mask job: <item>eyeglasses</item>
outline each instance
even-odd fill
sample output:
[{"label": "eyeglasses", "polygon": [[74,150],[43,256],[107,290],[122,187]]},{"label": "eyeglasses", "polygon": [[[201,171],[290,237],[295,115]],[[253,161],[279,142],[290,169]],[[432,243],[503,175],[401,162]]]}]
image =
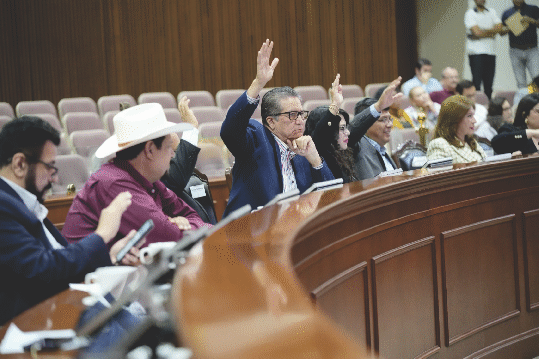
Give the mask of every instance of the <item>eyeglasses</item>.
[{"label": "eyeglasses", "polygon": [[308,117],[309,111],[288,111],[290,112],[286,112],[274,114],[271,116],[285,115],[289,116],[287,117],[292,121],[296,121],[300,115],[303,121],[306,121],[307,117]]},{"label": "eyeglasses", "polygon": [[52,171],[52,176],[56,175],[58,173],[59,169],[53,165],[45,162],[41,160],[38,160],[37,162],[42,164],[48,169],[46,170]]},{"label": "eyeglasses", "polygon": [[381,117],[376,121],[378,122],[385,123],[383,124],[388,124],[393,123],[393,119],[389,116],[385,117]]}]

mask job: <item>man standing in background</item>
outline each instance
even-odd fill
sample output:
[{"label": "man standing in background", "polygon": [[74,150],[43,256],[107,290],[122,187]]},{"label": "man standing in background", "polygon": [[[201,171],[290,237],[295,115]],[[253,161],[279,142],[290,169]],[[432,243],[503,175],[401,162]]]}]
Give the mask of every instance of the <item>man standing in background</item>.
[{"label": "man standing in background", "polygon": [[466,45],[473,82],[478,91],[483,83],[483,91],[490,100],[491,97],[495,71],[495,38],[496,34],[504,35],[508,31],[503,26],[501,20],[497,15],[494,9],[485,7],[485,0],[474,0],[476,7],[472,9],[467,10],[464,21],[467,35]]},{"label": "man standing in background", "polygon": [[526,79],[526,67],[532,79],[539,75],[539,50],[537,46],[537,27],[539,27],[539,7],[527,4],[522,0],[513,0],[514,7],[507,9],[502,16],[502,21],[504,25],[508,25],[513,19],[519,19],[524,31],[517,36],[511,31],[509,34],[509,53],[518,88],[521,89],[527,87],[528,83]]}]

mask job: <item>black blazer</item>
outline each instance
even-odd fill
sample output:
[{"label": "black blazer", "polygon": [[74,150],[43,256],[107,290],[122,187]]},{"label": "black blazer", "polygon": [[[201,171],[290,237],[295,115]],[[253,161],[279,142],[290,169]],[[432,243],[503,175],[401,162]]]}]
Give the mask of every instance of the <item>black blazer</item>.
[{"label": "black blazer", "polygon": [[521,151],[523,155],[537,152],[537,148],[532,140],[527,138],[526,131],[519,128],[511,124],[505,124],[498,129],[498,134],[490,141],[495,152],[499,154],[508,153],[512,153],[516,151]]}]

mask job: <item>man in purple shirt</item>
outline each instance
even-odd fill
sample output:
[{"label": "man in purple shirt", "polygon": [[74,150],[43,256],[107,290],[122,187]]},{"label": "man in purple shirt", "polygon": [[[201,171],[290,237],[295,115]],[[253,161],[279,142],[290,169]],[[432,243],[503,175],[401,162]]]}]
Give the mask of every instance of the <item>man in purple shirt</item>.
[{"label": "man in purple shirt", "polygon": [[451,67],[446,67],[442,72],[441,83],[443,87],[443,90],[430,93],[430,97],[433,102],[440,104],[447,98],[451,96],[456,94],[456,87],[459,81],[459,74],[457,70]]},{"label": "man in purple shirt", "polygon": [[193,230],[210,225],[203,222],[199,215],[163,184],[160,179],[168,169],[177,143],[177,132],[189,129],[190,125],[167,122],[162,106],[155,104],[144,104],[132,107],[119,113],[114,119],[115,134],[105,141],[96,152],[96,157],[104,158],[116,153],[116,158],[105,164],[89,178],[84,187],[76,196],[66,218],[62,233],[70,242],[77,241],[95,230],[100,213],[119,192],[128,191],[132,194],[132,205],[123,215],[117,239],[121,238],[130,229],[140,227],[146,220],[151,218],[156,226],[146,237],[146,245],[154,242],[177,241],[182,238],[185,230]]}]

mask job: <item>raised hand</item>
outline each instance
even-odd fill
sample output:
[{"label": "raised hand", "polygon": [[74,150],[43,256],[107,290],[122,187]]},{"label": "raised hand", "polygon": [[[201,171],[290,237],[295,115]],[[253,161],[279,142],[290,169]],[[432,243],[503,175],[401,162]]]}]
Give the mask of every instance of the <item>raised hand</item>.
[{"label": "raised hand", "polygon": [[198,128],[199,123],[195,116],[193,112],[189,107],[189,104],[190,100],[185,96],[183,96],[180,100],[178,107],[183,123],[184,122],[191,124],[193,127]]},{"label": "raised hand", "polygon": [[279,58],[274,58],[270,66],[269,62],[274,43],[268,39],[263,44],[261,48],[258,53],[257,62],[257,80],[265,86],[266,83],[270,81],[273,76],[274,71],[279,61]]},{"label": "raised hand", "polygon": [[312,140],[311,136],[302,136],[298,138],[293,140],[287,139],[287,144],[291,151],[295,152],[297,154],[305,157],[313,167],[317,167],[322,163],[322,159],[320,157],[318,153],[315,145]]},{"label": "raised hand", "polygon": [[98,224],[95,233],[101,236],[106,243],[110,242],[111,239],[115,237],[119,229],[122,215],[131,203],[132,194],[126,191],[118,194],[114,200],[105,208],[101,212]]},{"label": "raised hand", "polygon": [[400,75],[397,79],[393,80],[387,88],[383,92],[380,98],[374,105],[376,110],[379,112],[389,107],[396,101],[404,95],[401,93],[397,93],[396,88],[400,85],[402,78]]},{"label": "raised hand", "polygon": [[342,92],[342,85],[340,85],[340,74],[337,74],[332,86],[329,91],[331,103],[335,105],[340,109],[342,104],[344,100]]},{"label": "raised hand", "polygon": [[279,61],[279,58],[274,58],[270,65],[270,61],[271,54],[273,47],[273,41],[270,42],[268,38],[262,45],[261,49],[258,51],[257,64],[257,74],[255,79],[249,88],[247,93],[250,97],[255,98],[257,97],[261,89],[270,81],[273,76],[274,71]]}]

